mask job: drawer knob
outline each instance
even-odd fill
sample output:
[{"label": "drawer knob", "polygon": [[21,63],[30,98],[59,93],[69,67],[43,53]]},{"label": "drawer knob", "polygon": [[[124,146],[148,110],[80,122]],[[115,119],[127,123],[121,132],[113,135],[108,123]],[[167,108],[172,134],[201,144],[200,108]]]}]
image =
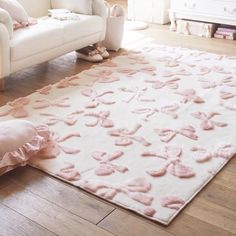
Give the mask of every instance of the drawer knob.
[{"label": "drawer knob", "polygon": [[196,3],[192,2],[192,3],[188,1],[185,1],[184,4],[185,7],[189,9],[195,9],[196,7]]},{"label": "drawer knob", "polygon": [[231,9],[227,7],[224,7],[224,12],[226,12],[232,15],[236,14],[236,8],[233,8]]}]

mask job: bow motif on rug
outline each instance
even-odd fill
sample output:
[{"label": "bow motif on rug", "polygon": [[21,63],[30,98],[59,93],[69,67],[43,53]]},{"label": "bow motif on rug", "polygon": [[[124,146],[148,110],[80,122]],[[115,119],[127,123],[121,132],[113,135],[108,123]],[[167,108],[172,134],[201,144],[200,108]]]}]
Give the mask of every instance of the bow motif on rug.
[{"label": "bow motif on rug", "polygon": [[111,105],[115,103],[115,101],[105,100],[103,97],[110,94],[114,94],[114,92],[112,91],[106,91],[102,93],[99,94],[95,91],[91,89],[87,89],[82,91],[82,95],[87,97],[90,98],[90,102],[86,104],[85,108],[95,108],[101,104],[107,105]]},{"label": "bow motif on rug", "polygon": [[155,73],[157,69],[155,68],[157,67],[151,66],[146,66],[148,67],[143,67],[138,70],[137,72],[140,73],[148,74],[149,75],[154,76],[157,74]]},{"label": "bow motif on rug", "polygon": [[175,57],[169,56],[156,57],[155,59],[160,62],[169,62],[173,61],[177,62],[179,58],[180,59],[182,56],[183,55]]},{"label": "bow motif on rug", "polygon": [[131,77],[137,73],[137,70],[136,69],[126,68],[118,68],[117,71],[119,73],[127,75],[129,77]]},{"label": "bow motif on rug", "polygon": [[212,71],[217,72],[215,73],[226,74],[233,74],[230,72],[225,70],[223,67],[219,66],[214,66],[213,68],[212,66]]},{"label": "bow motif on rug", "polygon": [[152,66],[147,66],[149,67],[145,67],[138,69],[122,68],[117,69],[117,72],[123,74],[127,75],[128,77],[132,77],[134,75],[138,73],[142,73],[147,74],[153,76],[157,75],[156,74],[155,71],[156,73],[156,68]]},{"label": "bow motif on rug", "polygon": [[3,116],[11,115],[12,116],[15,118],[23,118],[28,116],[28,112],[25,110],[25,106],[29,104],[30,102],[30,98],[24,97],[20,98],[19,98],[11,102],[9,102],[6,104],[10,107],[9,109],[5,111],[5,110],[0,111],[0,117]]},{"label": "bow motif on rug", "polygon": [[107,59],[106,61],[98,65],[93,65],[92,68],[103,67],[118,67],[118,64],[114,62],[110,59]]},{"label": "bow motif on rug", "polygon": [[236,97],[236,92],[233,93],[233,92],[220,91],[220,95],[221,99],[225,99],[224,100],[230,99]]},{"label": "bow motif on rug", "polygon": [[160,80],[146,80],[145,82],[154,84],[151,86],[155,89],[160,89],[166,87],[170,88],[171,89],[178,89],[179,86],[178,83],[175,82],[180,80],[180,78],[174,78],[169,80],[168,80],[164,82],[158,81]]},{"label": "bow motif on rug", "polygon": [[235,82],[232,76],[227,76],[225,77],[221,80],[222,81],[217,82],[205,80],[203,79],[199,79],[199,80],[201,83],[201,87],[204,89],[208,89],[212,88],[219,87],[226,85],[230,87],[236,87],[236,80]]},{"label": "bow motif on rug", "polygon": [[163,57],[159,57],[155,59],[160,62],[165,62],[165,67],[177,67],[181,65],[185,65],[192,68],[192,67],[196,67],[196,65],[192,63],[185,62],[180,60],[180,59],[184,56],[180,55],[176,57],[165,56]]},{"label": "bow motif on rug", "polygon": [[224,57],[230,60],[236,60],[236,56],[225,55]]},{"label": "bow motif on rug", "polygon": [[170,61],[168,61],[165,63],[165,67],[178,67],[179,65],[178,61],[174,60]]},{"label": "bow motif on rug", "polygon": [[196,75],[204,75],[208,74],[212,72],[223,74],[231,74],[231,72],[224,71],[226,70],[223,67],[215,66],[211,68],[209,67],[204,66],[200,66],[199,68],[199,72],[196,73]]},{"label": "bow motif on rug", "polygon": [[91,154],[94,159],[99,162],[99,166],[95,168],[95,174],[99,176],[104,176],[113,174],[116,170],[117,171],[121,173],[124,173],[129,170],[128,169],[127,167],[123,166],[116,165],[111,163],[112,161],[117,159],[124,155],[125,154],[121,151],[117,151],[111,154],[109,154],[105,152],[100,152],[96,151],[98,152],[94,152]]},{"label": "bow motif on rug", "polygon": [[93,117],[95,118],[95,122],[91,123],[86,123],[86,126],[90,127],[94,127],[98,125],[98,123],[101,123],[101,127],[108,128],[110,128],[114,126],[113,122],[109,119],[108,119],[110,115],[110,112],[108,111],[101,111],[98,113],[91,113],[85,114],[85,116],[92,117]]},{"label": "bow motif on rug", "polygon": [[166,77],[179,76],[186,76],[193,75],[185,69],[179,69],[175,71],[163,71],[161,74],[162,77]]},{"label": "bow motif on rug", "polygon": [[185,203],[185,201],[180,198],[176,196],[164,196],[166,197],[162,197],[161,200],[161,206],[163,207],[172,209],[177,210],[181,208]]},{"label": "bow motif on rug", "polygon": [[45,99],[39,99],[35,100],[35,104],[33,106],[34,109],[41,109],[51,107],[70,107],[70,104],[68,102],[69,98],[68,97],[64,97],[54,101],[52,101]]},{"label": "bow motif on rug", "polygon": [[61,151],[67,154],[77,154],[81,151],[77,148],[64,146],[62,143],[72,138],[76,138],[80,137],[80,134],[75,132],[61,137],[58,134],[54,133],[53,132],[47,144],[47,147],[41,150],[37,155],[38,158],[41,159],[49,159],[56,158],[61,152]]},{"label": "bow motif on rug", "polygon": [[154,115],[158,113],[162,113],[170,116],[174,119],[178,118],[178,114],[177,116],[176,112],[179,108],[180,107],[176,104],[172,104],[174,105],[168,105],[158,108],[141,108],[133,110],[132,113],[139,114],[145,114],[144,121],[149,121],[148,117],[149,118]]},{"label": "bow motif on rug", "polygon": [[48,119],[44,122],[48,125],[54,125],[60,122],[64,122],[67,125],[71,126],[75,124],[78,120],[78,115],[82,114],[85,111],[76,111],[74,112],[64,116],[60,116],[55,114],[49,113],[40,113],[40,115],[48,117]]},{"label": "bow motif on rug", "polygon": [[59,177],[66,180],[71,181],[78,181],[80,178],[80,174],[76,169],[74,165],[75,164],[69,163],[67,162],[65,166],[65,167],[62,168],[55,174]]},{"label": "bow motif on rug", "polygon": [[163,151],[156,153],[158,152],[147,151],[149,152],[145,152],[141,155],[144,157],[156,157],[162,159],[166,160],[165,161],[159,168],[155,170],[151,170],[147,171],[148,174],[154,177],[159,177],[164,175],[168,172],[174,176],[181,178],[189,178],[195,176],[195,174],[191,168],[182,164],[180,157],[181,157],[182,153],[182,149],[178,147],[172,146],[165,146],[165,148]]},{"label": "bow motif on rug", "polygon": [[200,103],[204,103],[205,101],[200,97],[199,97],[194,89],[187,89],[181,92],[174,92],[177,94],[183,96],[183,98],[182,102],[185,103],[189,102]]},{"label": "bow motif on rug", "polygon": [[236,105],[234,104],[225,104],[227,103],[220,102],[219,105],[227,109],[228,110],[232,111],[236,111]]},{"label": "bow motif on rug", "polygon": [[200,163],[209,161],[210,160],[213,158],[222,158],[228,160],[233,157],[236,153],[236,147],[230,144],[221,144],[209,150],[200,146],[191,148],[191,151],[195,153],[196,154],[194,157],[195,161]]},{"label": "bow motif on rug", "polygon": [[195,74],[201,76],[211,73],[211,69],[208,67],[204,66],[200,66],[199,69],[199,71]]},{"label": "bow motif on rug", "polygon": [[155,99],[147,98],[142,98],[145,96],[148,89],[147,87],[141,88],[141,89],[137,87],[136,87],[132,89],[128,88],[120,88],[121,91],[127,93],[129,93],[134,94],[126,100],[123,100],[124,102],[129,103],[133,100],[135,99],[136,100],[142,102],[155,102]]},{"label": "bow motif on rug", "polygon": [[196,130],[191,126],[188,126],[184,127],[179,130],[175,130],[167,128],[157,129],[155,129],[155,130],[160,137],[160,140],[163,142],[168,142],[172,140],[178,134],[186,137],[193,140],[197,140],[198,138],[198,136],[196,134]]},{"label": "bow motif on rug", "polygon": [[190,51],[189,56],[195,57],[194,58],[202,57],[200,58],[197,60],[201,61],[202,58],[203,57],[202,56],[206,55],[206,53],[202,51],[195,50],[191,52]]},{"label": "bow motif on rug", "polygon": [[36,90],[39,94],[45,95],[49,95],[51,90],[52,90],[52,85],[47,85],[49,86],[44,86],[43,88]]},{"label": "bow motif on rug", "polygon": [[120,146],[127,146],[133,144],[133,140],[134,141],[141,143],[143,146],[147,146],[152,145],[142,137],[141,136],[137,136],[135,135],[142,126],[143,125],[136,125],[133,130],[129,130],[125,128],[119,129],[115,129],[108,132],[108,133],[110,136],[119,137],[119,138],[115,140],[115,145]]},{"label": "bow motif on rug", "polygon": [[131,55],[134,56],[142,53],[142,51],[138,50],[130,50],[126,51],[121,52],[121,54],[119,55],[125,56],[129,55],[127,56]]},{"label": "bow motif on rug", "polygon": [[179,66],[178,59],[179,59],[183,56],[174,57],[176,58],[169,56],[162,56],[164,57],[160,57],[154,58],[159,62],[165,62],[165,67],[175,67]]},{"label": "bow motif on rug", "polygon": [[222,115],[219,113],[215,112],[211,112],[207,114],[208,113],[200,112],[194,112],[196,113],[192,113],[192,116],[196,118],[201,120],[201,128],[204,130],[212,130],[216,127],[225,127],[228,125],[225,123],[212,120],[216,115]]},{"label": "bow motif on rug", "polygon": [[150,64],[149,61],[146,60],[145,56],[141,56],[134,54],[136,55],[129,55],[128,57],[132,62],[130,63],[136,65],[139,64]]},{"label": "bow motif on rug", "polygon": [[112,70],[101,70],[99,71],[94,71],[93,73],[91,72],[84,72],[84,74],[89,76],[95,78],[95,79],[91,85],[91,86],[95,84],[94,83],[98,82],[99,83],[112,83],[120,80],[119,78],[112,76],[113,72]]},{"label": "bow motif on rug", "polygon": [[89,191],[96,194],[97,195],[106,199],[112,200],[117,194],[124,194],[130,198],[146,206],[150,206],[152,204],[153,198],[153,197],[147,194],[151,189],[151,184],[144,178],[139,177],[141,178],[137,178],[130,180],[124,184],[112,184],[101,181],[93,180],[86,180],[82,182],[80,186],[88,191]]},{"label": "bow motif on rug", "polygon": [[66,88],[72,86],[77,86],[80,84],[74,80],[79,79],[81,79],[77,76],[79,75],[74,75],[76,76],[66,77],[66,78],[59,81],[56,85],[57,88]]}]

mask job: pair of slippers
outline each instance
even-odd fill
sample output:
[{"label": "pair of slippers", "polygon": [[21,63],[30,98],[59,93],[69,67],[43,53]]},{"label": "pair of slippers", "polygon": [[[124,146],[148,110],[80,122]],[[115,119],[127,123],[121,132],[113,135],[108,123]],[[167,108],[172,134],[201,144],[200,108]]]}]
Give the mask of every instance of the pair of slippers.
[{"label": "pair of slippers", "polygon": [[77,57],[79,59],[80,59],[91,62],[100,62],[104,60],[109,58],[109,54],[106,49],[105,47],[99,47],[90,46],[86,47],[76,51]]}]

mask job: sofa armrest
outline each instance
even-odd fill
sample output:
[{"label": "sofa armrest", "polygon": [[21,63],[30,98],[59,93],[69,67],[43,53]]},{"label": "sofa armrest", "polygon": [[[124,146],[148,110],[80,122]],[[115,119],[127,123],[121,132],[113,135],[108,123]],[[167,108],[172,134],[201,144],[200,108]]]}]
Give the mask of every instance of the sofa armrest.
[{"label": "sofa armrest", "polygon": [[0,23],[4,24],[9,34],[10,39],[13,35],[13,24],[12,19],[8,12],[5,10],[1,8],[0,9]]},{"label": "sofa armrest", "polygon": [[96,15],[100,16],[104,19],[106,20],[107,16],[107,8],[104,0],[93,0],[93,4],[92,8],[93,10],[93,14]]},{"label": "sofa armrest", "polygon": [[8,31],[5,25],[0,22],[0,59],[0,80],[6,76],[8,76],[10,73],[10,37],[8,33]]},{"label": "sofa armrest", "polygon": [[104,28],[103,32],[101,36],[101,40],[102,42],[105,38],[106,31],[107,19],[107,7],[104,0],[93,0],[93,15],[97,15],[102,17],[104,21]]}]

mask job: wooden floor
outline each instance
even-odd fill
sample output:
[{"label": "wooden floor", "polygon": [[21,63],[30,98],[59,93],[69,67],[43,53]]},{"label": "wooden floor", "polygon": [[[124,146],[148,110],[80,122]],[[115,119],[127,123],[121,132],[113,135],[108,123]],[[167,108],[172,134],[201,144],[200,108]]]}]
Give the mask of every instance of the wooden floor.
[{"label": "wooden floor", "polygon": [[[36,236],[56,235],[69,236],[110,236],[114,235],[123,236],[225,236],[236,235],[236,158],[234,158],[214,179],[179,215],[168,227],[147,220],[133,213],[115,206],[99,199],[81,190],[30,167],[23,167],[0,177],[0,236],[19,236],[23,235]],[[6,83],[6,91],[0,94],[0,105],[4,105],[5,103],[18,97],[27,95],[44,86],[57,81],[67,76],[75,74],[91,66],[91,64],[76,61],[74,52],[51,61],[20,72],[9,77]],[[148,38],[153,42],[170,45],[202,49],[213,52],[236,55],[236,42],[179,35],[169,32],[167,26],[153,26],[145,31],[126,33],[125,45],[133,45]],[[113,56],[118,55],[114,52]]]}]

